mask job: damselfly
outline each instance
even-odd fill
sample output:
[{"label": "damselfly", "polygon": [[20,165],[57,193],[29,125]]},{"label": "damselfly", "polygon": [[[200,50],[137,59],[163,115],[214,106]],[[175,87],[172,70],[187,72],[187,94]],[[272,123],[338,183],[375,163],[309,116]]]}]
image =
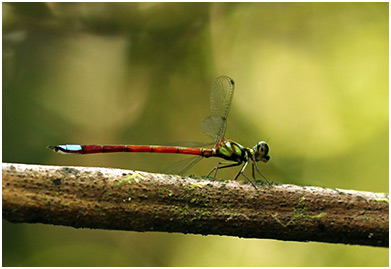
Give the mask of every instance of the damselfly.
[{"label": "damselfly", "polygon": [[197,155],[182,171],[186,170],[199,161],[203,157],[207,158],[212,157],[219,157],[227,161],[220,161],[215,168],[210,171],[209,176],[213,173],[215,178],[219,169],[242,165],[241,169],[234,178],[235,181],[241,174],[256,188],[255,184],[243,173],[250,161],[252,165],[252,177],[255,181],[255,171],[263,177],[267,181],[260,171],[257,165],[257,161],[268,162],[270,158],[268,144],[263,141],[260,142],[252,148],[244,147],[238,143],[224,137],[227,126],[227,120],[233,96],[235,85],[234,81],[228,76],[219,76],[212,84],[210,96],[210,109],[211,115],[203,120],[201,126],[205,133],[214,139],[214,146],[210,148],[196,147],[166,146],[144,145],[73,145],[69,144],[65,145],[50,146],[48,147],[56,152],[68,154],[84,154],[101,153],[124,152],[144,152],[167,153],[173,153]]}]

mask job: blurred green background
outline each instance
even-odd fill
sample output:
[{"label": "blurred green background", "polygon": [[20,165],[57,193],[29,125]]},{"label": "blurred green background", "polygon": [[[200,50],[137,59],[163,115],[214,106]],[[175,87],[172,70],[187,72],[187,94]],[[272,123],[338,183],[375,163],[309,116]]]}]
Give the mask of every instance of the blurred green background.
[{"label": "blurred green background", "polygon": [[[259,166],[269,180],[287,183],[388,193],[388,138],[388,76],[389,72],[388,3],[49,3],[3,3],[3,94],[3,156],[3,162],[111,167],[157,172],[186,157],[167,154],[108,154],[84,156],[58,155],[46,149],[47,145],[68,143],[89,144],[171,144],[187,141],[211,141],[201,132],[200,123],[209,113],[209,93],[212,80],[223,73],[230,76],[236,81],[236,90],[231,109],[226,136],[246,146],[253,146],[260,140],[269,140],[271,162]],[[12,224],[3,220],[3,266],[388,266],[388,249],[334,244],[290,242],[211,236],[93,230],[35,224]],[[216,158],[201,161],[190,173],[205,175],[216,163]],[[238,170],[228,169],[218,174],[222,178],[231,179]]]}]

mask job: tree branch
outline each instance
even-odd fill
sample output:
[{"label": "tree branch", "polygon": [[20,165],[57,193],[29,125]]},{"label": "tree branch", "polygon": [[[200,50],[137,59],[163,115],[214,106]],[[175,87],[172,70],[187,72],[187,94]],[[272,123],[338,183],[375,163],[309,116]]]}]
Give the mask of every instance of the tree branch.
[{"label": "tree branch", "polygon": [[388,247],[389,237],[389,194],[289,185],[258,185],[258,191],[249,184],[232,181],[221,181],[206,179],[196,179],[171,175],[156,174],[127,170],[98,168],[48,166],[5,163],[3,167],[2,191],[3,197],[3,217],[12,222],[43,223],[76,227],[140,231],[158,231],[203,234],[214,234],[236,236],[250,238],[269,238],[283,240],[328,242]]}]

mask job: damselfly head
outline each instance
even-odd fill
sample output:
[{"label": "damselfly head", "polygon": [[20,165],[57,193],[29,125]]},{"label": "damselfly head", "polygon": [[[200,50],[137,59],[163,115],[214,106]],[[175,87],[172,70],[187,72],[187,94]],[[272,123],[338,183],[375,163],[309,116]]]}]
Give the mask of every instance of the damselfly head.
[{"label": "damselfly head", "polygon": [[269,161],[270,157],[268,154],[269,152],[269,147],[267,143],[263,141],[261,141],[253,148],[254,152],[255,159],[256,161],[260,161],[265,162],[265,163]]}]

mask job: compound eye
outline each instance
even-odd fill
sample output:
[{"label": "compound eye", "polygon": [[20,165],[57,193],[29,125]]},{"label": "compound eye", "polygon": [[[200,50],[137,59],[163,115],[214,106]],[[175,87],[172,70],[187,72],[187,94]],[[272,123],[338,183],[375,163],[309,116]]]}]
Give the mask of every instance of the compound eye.
[{"label": "compound eye", "polygon": [[259,154],[260,153],[262,153],[262,155],[266,155],[268,154],[269,148],[267,144],[265,144],[267,143],[262,141],[260,142],[259,142],[257,146]]}]

